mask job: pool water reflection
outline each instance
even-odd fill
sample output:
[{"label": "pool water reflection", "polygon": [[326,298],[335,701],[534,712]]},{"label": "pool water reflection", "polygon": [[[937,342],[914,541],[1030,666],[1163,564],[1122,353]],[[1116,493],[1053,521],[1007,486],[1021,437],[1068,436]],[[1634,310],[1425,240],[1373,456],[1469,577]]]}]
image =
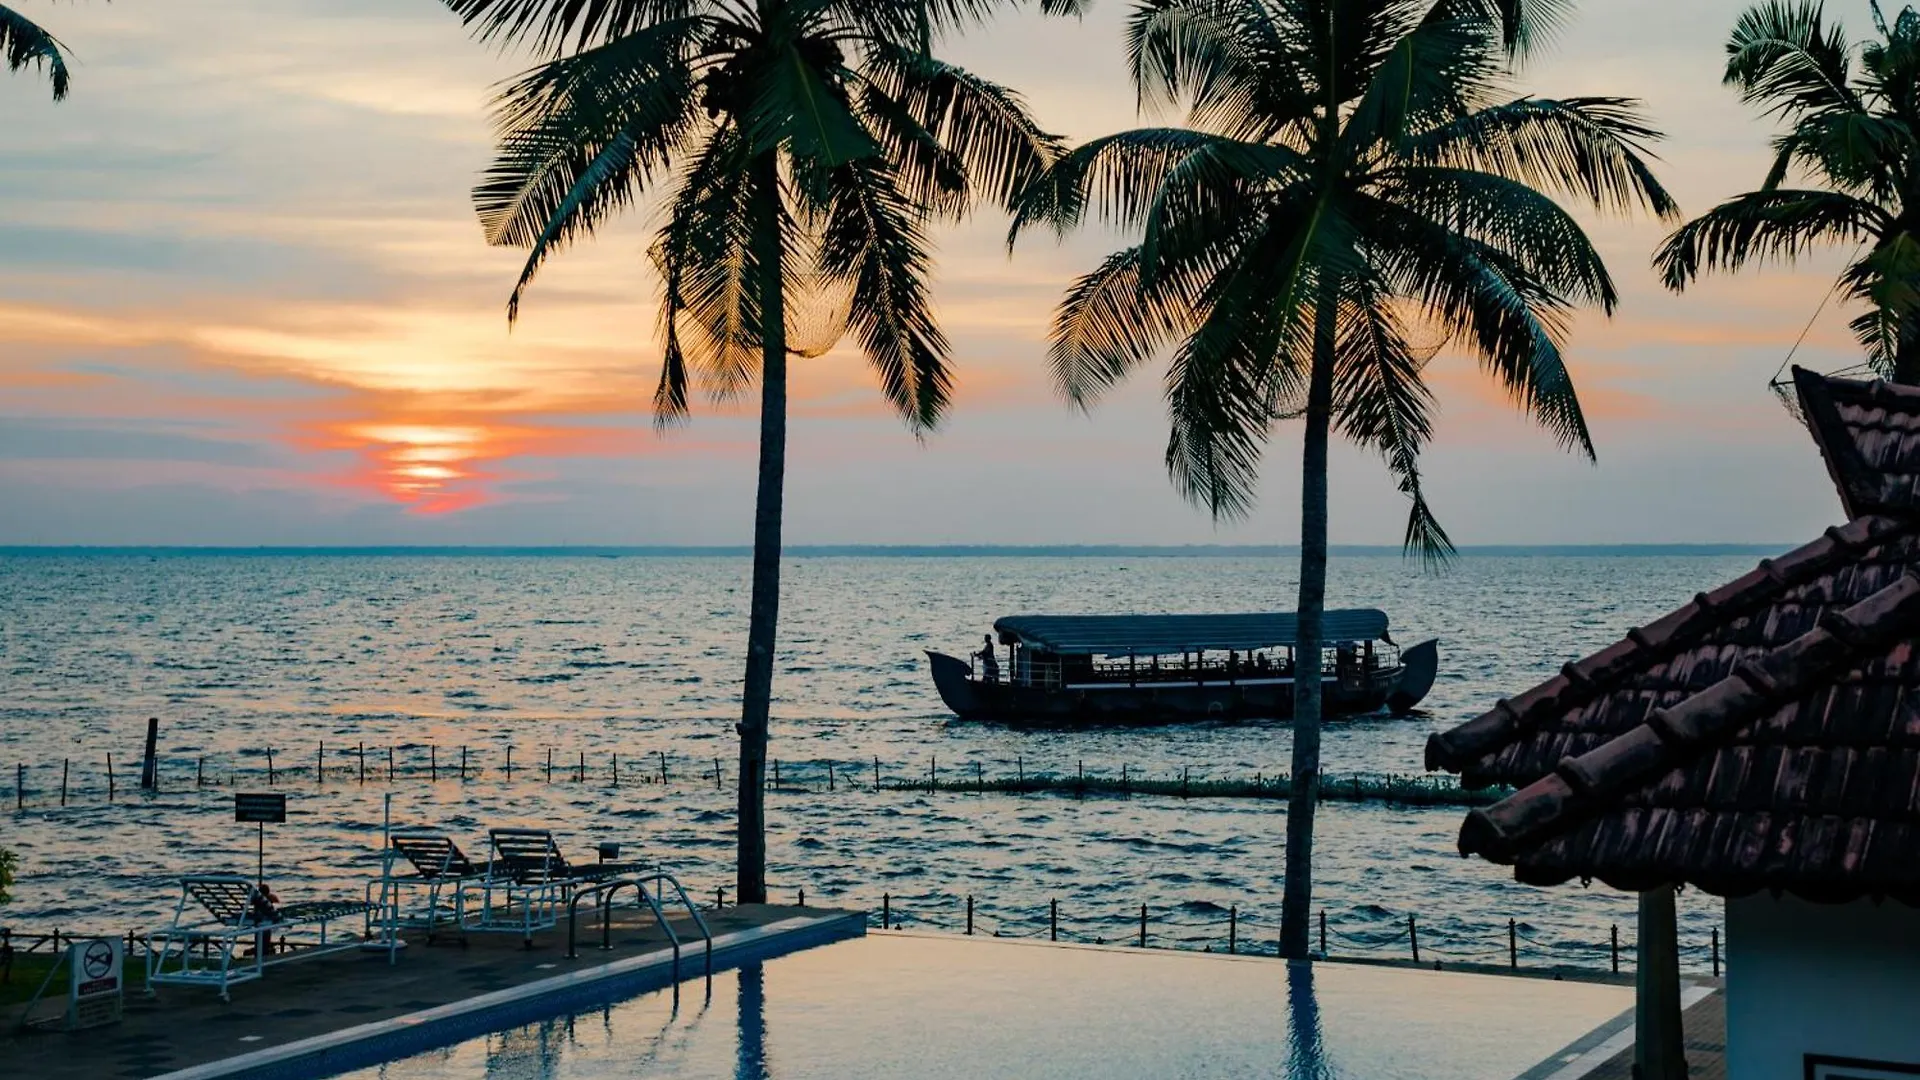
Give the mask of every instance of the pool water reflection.
[{"label": "pool water reflection", "polygon": [[1344,965],[1289,965],[1273,960],[1106,948],[1056,947],[977,939],[883,933],[759,963],[594,1010],[517,1028],[351,1074],[357,1080],[600,1080],[615,1077],[733,1077],[737,1080],[863,1080],[867,1078],[1272,1077],[1301,1080],[1510,1080],[1629,1007],[1632,993],[1623,987]]}]

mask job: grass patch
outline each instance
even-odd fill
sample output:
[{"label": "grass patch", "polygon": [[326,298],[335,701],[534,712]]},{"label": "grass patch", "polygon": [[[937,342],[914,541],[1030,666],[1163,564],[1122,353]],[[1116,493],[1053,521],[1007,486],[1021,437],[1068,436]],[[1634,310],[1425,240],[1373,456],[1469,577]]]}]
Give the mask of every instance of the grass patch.
[{"label": "grass patch", "polygon": [[[9,1006],[25,1002],[34,994],[49,971],[58,961],[59,956],[43,953],[25,953],[16,951],[13,958],[10,976],[0,983],[0,1006]],[[63,997],[67,992],[67,973],[63,970],[47,990],[48,997]]]}]

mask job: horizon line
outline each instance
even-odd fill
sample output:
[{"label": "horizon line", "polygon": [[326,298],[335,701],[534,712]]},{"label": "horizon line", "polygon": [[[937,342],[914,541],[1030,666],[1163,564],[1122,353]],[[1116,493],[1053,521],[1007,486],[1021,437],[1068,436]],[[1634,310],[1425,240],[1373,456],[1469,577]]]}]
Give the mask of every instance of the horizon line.
[{"label": "horizon line", "polygon": [[[184,556],[205,555],[238,556],[475,556],[750,557],[752,545],[616,545],[594,544],[492,545],[182,545],[0,544],[0,556],[105,555]],[[1167,557],[1298,556],[1299,545],[1215,544],[802,544],[783,547],[783,555],[801,557]],[[1791,543],[1739,542],[1631,542],[1627,543],[1459,545],[1459,556],[1546,555],[1694,556],[1779,554],[1798,545]],[[1398,545],[1329,544],[1329,554],[1415,556]]]}]

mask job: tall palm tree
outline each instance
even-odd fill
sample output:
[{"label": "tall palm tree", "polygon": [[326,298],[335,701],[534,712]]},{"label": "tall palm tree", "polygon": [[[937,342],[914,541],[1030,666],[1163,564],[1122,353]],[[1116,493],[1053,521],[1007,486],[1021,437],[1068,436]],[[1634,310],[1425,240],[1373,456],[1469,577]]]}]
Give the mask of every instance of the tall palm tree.
[{"label": "tall palm tree", "polygon": [[[1730,199],[1673,232],[1654,258],[1667,286],[1680,292],[1705,270],[1737,270],[1754,261],[1792,261],[1823,243],[1858,243],[1854,257],[1839,278],[1846,296],[1868,307],[1850,323],[1874,370],[1899,382],[1920,383],[1920,14],[1908,7],[1889,25],[1876,2],[1871,9],[1878,38],[1854,50],[1838,25],[1827,28],[1819,0],[1775,0],[1749,8],[1737,21],[1728,41],[1724,83],[1738,87],[1744,101],[1785,122],[1786,130],[1773,141],[1774,160],[1759,189]],[[1784,186],[1795,172],[1812,182],[1805,188]]]},{"label": "tall palm tree", "polygon": [[930,55],[928,42],[938,31],[986,13],[978,0],[444,0],[483,39],[526,42],[558,56],[506,85],[496,102],[499,148],[474,197],[489,241],[531,249],[509,304],[509,319],[544,260],[638,200],[652,195],[662,215],[651,252],[662,281],[662,372],[654,403],[658,423],[686,416],[690,383],[700,379],[718,397],[739,394],[758,377],[761,422],[748,647],[740,724],[737,896],[740,903],[766,900],[764,782],[778,606],[789,358],[794,330],[849,329],[874,368],[885,396],[917,436],[935,427],[950,400],[949,346],[928,302],[928,224],[959,217],[982,196],[1005,205],[1055,157],[1056,142],[1034,124],[1016,94]]},{"label": "tall palm tree", "polygon": [[50,77],[54,101],[66,98],[69,87],[69,74],[61,43],[50,33],[23,15],[4,4],[0,4],[0,57],[4,58],[8,72],[17,72],[29,66],[44,67]]},{"label": "tall palm tree", "polygon": [[1165,460],[1178,490],[1219,517],[1241,516],[1252,502],[1261,450],[1276,417],[1305,415],[1299,622],[1282,932],[1283,955],[1307,955],[1313,815],[1318,795],[1329,430],[1378,451],[1412,503],[1404,540],[1409,550],[1442,559],[1452,548],[1422,494],[1418,457],[1430,434],[1433,400],[1421,376],[1427,360],[1447,343],[1464,349],[1564,446],[1592,458],[1592,444],[1562,353],[1573,304],[1614,308],[1616,288],[1580,226],[1549,197],[1563,194],[1605,210],[1676,209],[1643,160],[1645,143],[1658,137],[1624,97],[1509,98],[1505,76],[1557,5],[1461,0],[1141,0],[1130,19],[1129,57],[1142,104],[1187,104],[1189,127],[1142,128],[1094,140],[1067,153],[1023,198],[1013,230],[1044,222],[1065,233],[1091,212],[1140,236],[1070,288],[1052,324],[1050,356],[1059,390],[1081,407],[1167,346],[1173,350],[1165,385],[1172,426]]}]

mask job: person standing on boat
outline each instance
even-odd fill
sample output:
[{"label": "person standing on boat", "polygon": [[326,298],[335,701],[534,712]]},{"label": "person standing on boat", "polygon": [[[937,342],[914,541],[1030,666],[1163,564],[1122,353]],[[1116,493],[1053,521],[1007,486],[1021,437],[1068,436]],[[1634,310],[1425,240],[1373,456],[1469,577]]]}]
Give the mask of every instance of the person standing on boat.
[{"label": "person standing on boat", "polygon": [[989,682],[998,682],[999,670],[992,635],[984,635],[985,642],[982,650],[975,654],[981,661],[983,680]]}]

